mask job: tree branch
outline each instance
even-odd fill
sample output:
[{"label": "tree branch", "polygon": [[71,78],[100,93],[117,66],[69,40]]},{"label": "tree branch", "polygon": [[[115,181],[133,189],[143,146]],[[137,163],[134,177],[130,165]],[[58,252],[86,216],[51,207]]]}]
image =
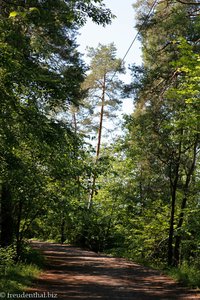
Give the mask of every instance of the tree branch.
[{"label": "tree branch", "polygon": [[182,4],[189,5],[200,5],[200,3],[196,2],[189,2],[186,0],[175,0],[178,2]]}]

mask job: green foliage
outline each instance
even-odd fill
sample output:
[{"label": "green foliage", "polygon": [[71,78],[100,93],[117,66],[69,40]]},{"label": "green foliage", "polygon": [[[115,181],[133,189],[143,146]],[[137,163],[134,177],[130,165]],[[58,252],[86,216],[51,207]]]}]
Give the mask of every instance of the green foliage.
[{"label": "green foliage", "polygon": [[34,279],[38,276],[40,271],[39,268],[34,265],[30,265],[18,264],[17,265],[9,266],[7,269],[6,274],[0,275],[0,288],[3,293],[18,293],[23,291],[28,287],[30,287],[33,280]]},{"label": "green foliage", "polygon": [[43,266],[43,258],[40,253],[32,248],[29,244],[23,244],[20,260],[17,264],[15,261],[16,257],[16,249],[12,246],[4,248],[0,248],[0,257],[1,267],[3,266],[4,270],[1,269],[0,276],[0,286],[1,292],[6,293],[22,292],[28,287],[30,287],[33,280],[39,275],[40,271]]},{"label": "green foliage", "polygon": [[200,288],[200,274],[199,267],[197,266],[190,265],[186,262],[185,262],[178,268],[174,268],[169,270],[167,273],[172,277],[185,286],[187,286],[193,288]]},{"label": "green foliage", "polygon": [[72,132],[72,128],[69,120],[62,121],[61,116],[65,114],[70,104],[77,106],[83,96],[81,85],[84,78],[85,67],[77,50],[76,37],[78,28],[85,23],[88,17],[97,23],[105,25],[111,21],[112,15],[109,9],[104,6],[101,1],[69,1],[56,0],[54,1],[31,1],[17,5],[5,2],[1,6],[0,35],[1,39],[0,48],[1,52],[0,61],[0,93],[2,100],[0,114],[1,142],[0,151],[1,155],[0,194],[2,220],[0,241],[3,246],[11,243],[14,238],[17,243],[17,253],[19,257],[22,242],[25,237],[30,237],[33,232],[33,223],[36,218],[40,219],[54,209],[56,213],[54,220],[59,219],[59,206],[61,202],[64,207],[61,214],[65,214],[68,203],[67,197],[72,198],[72,193],[76,193],[75,198],[80,196],[79,188],[80,184],[78,178],[84,173],[83,158],[83,143],[80,137]]},{"label": "green foliage", "polygon": [[112,217],[109,210],[106,211],[101,205],[95,202],[91,210],[86,209],[78,213],[76,220],[77,221],[76,226],[73,226],[70,231],[68,237],[70,242],[77,245],[88,248],[96,252],[104,251],[113,247],[117,246],[119,241],[123,240],[122,235],[115,232],[112,222]]},{"label": "green foliage", "polygon": [[[102,1],[77,1],[45,0],[20,3],[17,7],[4,1],[0,23],[0,95],[2,100],[0,114],[0,134],[1,138],[0,151],[1,163],[0,167],[1,245],[6,246],[15,240],[17,256],[12,247],[0,248],[1,267],[6,276],[1,278],[0,287],[5,286],[5,291],[17,291],[29,284],[38,269],[21,263],[43,265],[39,254],[23,243],[24,239],[33,237],[60,242],[70,242],[97,251],[104,251],[156,266],[181,265],[176,274],[182,282],[190,282],[191,286],[199,286],[200,237],[199,200],[198,192],[200,187],[199,166],[199,102],[200,96],[199,35],[200,21],[198,11],[193,6],[171,1],[160,1],[140,31],[144,62],[144,66],[132,68],[134,77],[133,81],[125,90],[134,95],[135,107],[133,114],[125,119],[124,130],[125,134],[123,140],[115,140],[112,145],[103,148],[101,141],[104,120],[116,119],[116,110],[121,106],[121,89],[123,84],[115,75],[124,71],[121,60],[116,58],[116,49],[114,45],[100,45],[95,49],[88,49],[91,60],[90,69],[85,77],[86,68],[77,50],[76,39],[78,28],[84,24],[89,16],[94,22],[105,25],[111,21],[112,15],[105,7]],[[138,1],[138,25],[144,22],[150,4],[145,1]],[[97,137],[98,142],[95,160],[93,148],[84,142],[86,126],[89,130],[90,138]],[[88,193],[91,197],[92,205],[88,207]],[[14,266],[14,257],[21,262]]]},{"label": "green foliage", "polygon": [[[124,72],[124,68],[121,59],[116,58],[116,48],[113,42],[112,44],[105,45],[99,44],[97,48],[88,48],[88,56],[90,59],[90,64],[87,76],[82,84],[82,88],[87,91],[87,93],[83,101],[83,106],[76,112],[77,118],[77,126],[79,130],[87,135],[89,131],[89,138],[94,141],[98,140],[98,133],[101,132],[101,137],[106,136],[105,131],[107,126],[103,124],[112,120],[114,127],[114,122],[116,118],[116,112],[121,108],[121,94],[123,83],[118,77],[119,74]],[[103,123],[100,125],[101,114],[103,117]],[[103,130],[99,130],[101,126]]]},{"label": "green foliage", "polygon": [[19,260],[21,261],[19,262],[28,266],[36,266],[36,268],[38,267],[39,269],[44,267],[44,258],[38,250],[33,249],[30,242],[26,243],[27,242],[24,242],[21,248],[21,252]]},{"label": "green foliage", "polygon": [[14,262],[16,255],[16,250],[13,246],[9,246],[4,248],[2,247],[0,247],[0,269],[1,273],[5,275],[10,267],[14,264]]},{"label": "green foliage", "polygon": [[[191,17],[192,6],[169,2],[158,2],[156,8],[142,28],[140,34],[143,50],[144,65],[140,68],[132,67],[137,77],[136,81],[134,76],[133,84],[126,88],[128,92],[133,91],[136,105],[133,115],[126,121],[128,132],[125,140],[126,154],[133,162],[134,179],[139,183],[138,197],[144,209],[136,219],[138,229],[134,224],[133,229],[136,233],[135,251],[141,256],[144,249],[144,257],[149,260],[158,257],[158,261],[166,262],[165,258],[168,256],[168,264],[176,265],[188,257],[188,247],[182,248],[191,242],[191,236],[195,237],[195,243],[199,243],[199,236],[194,228],[189,227],[190,211],[198,209],[198,196],[196,192],[198,188],[199,177],[196,172],[199,167],[199,104],[199,47],[198,38],[199,18],[198,11],[194,9]],[[141,0],[138,4],[138,26],[144,20],[149,3]]]}]

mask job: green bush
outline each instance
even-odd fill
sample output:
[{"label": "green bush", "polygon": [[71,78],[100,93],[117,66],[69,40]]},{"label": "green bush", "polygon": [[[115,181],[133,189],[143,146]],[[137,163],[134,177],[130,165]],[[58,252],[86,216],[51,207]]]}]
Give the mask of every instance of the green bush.
[{"label": "green bush", "polygon": [[27,244],[23,244],[21,248],[22,252],[21,253],[20,260],[16,264],[16,250],[14,246],[10,246],[5,248],[0,248],[0,290],[4,293],[15,293],[20,292],[24,290],[29,286],[30,286],[33,279],[37,277],[43,264],[43,259],[39,252],[31,248],[31,246]]},{"label": "green bush", "polygon": [[13,265],[14,263],[15,258],[16,254],[16,250],[14,246],[9,246],[7,247],[0,247],[0,272],[3,274],[5,274],[7,270],[7,268]]},{"label": "green bush", "polygon": [[179,282],[186,286],[188,286],[194,288],[200,288],[200,269],[194,266],[186,264],[188,263],[184,263],[178,268],[176,268],[170,269],[169,274],[171,276]]},{"label": "green bush", "polygon": [[28,265],[35,265],[41,268],[44,266],[44,259],[43,257],[38,250],[33,249],[29,243],[24,243],[21,249],[20,262],[24,263]]}]

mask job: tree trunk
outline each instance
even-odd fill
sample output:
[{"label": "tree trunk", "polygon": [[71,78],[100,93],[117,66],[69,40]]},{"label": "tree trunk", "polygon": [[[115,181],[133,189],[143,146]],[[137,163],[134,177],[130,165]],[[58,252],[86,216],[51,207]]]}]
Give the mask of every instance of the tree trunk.
[{"label": "tree trunk", "polygon": [[4,183],[2,184],[1,193],[1,204],[0,202],[1,208],[1,228],[0,243],[3,247],[11,245],[13,241],[13,222],[12,205],[12,201],[10,189],[8,185]]},{"label": "tree trunk", "polygon": [[183,130],[181,127],[180,132],[180,139],[178,147],[178,152],[173,152],[171,156],[170,172],[169,177],[170,181],[171,193],[171,207],[170,224],[168,242],[168,266],[173,266],[174,264],[174,249],[173,245],[174,235],[174,220],[175,216],[176,198],[177,189],[179,177],[179,172],[181,155],[182,151],[182,140]]},{"label": "tree trunk", "polygon": [[[106,83],[106,75],[104,75],[102,89],[102,93],[101,102],[102,102],[101,106],[100,119],[98,133],[98,139],[96,151],[96,160],[95,164],[97,165],[98,159],[99,159],[101,144],[102,133],[103,123],[104,110],[105,102]],[[96,175],[94,174],[92,179],[92,183],[90,191],[88,204],[88,208],[89,210],[92,205],[92,204],[95,188],[96,179]]]},{"label": "tree trunk", "polygon": [[65,240],[65,221],[64,217],[62,217],[61,226],[61,244],[63,244]]},{"label": "tree trunk", "polygon": [[21,253],[21,247],[22,239],[20,233],[20,227],[22,215],[22,212],[23,202],[21,198],[19,202],[18,214],[17,218],[16,231],[16,247],[17,261],[19,260]]},{"label": "tree trunk", "polygon": [[168,243],[168,265],[171,266],[173,265],[173,246],[174,228],[174,218],[175,214],[176,196],[176,185],[173,185],[172,189],[171,198],[171,207],[170,224],[169,232]]},{"label": "tree trunk", "polygon": [[177,232],[178,232],[176,237],[175,238],[174,254],[174,258],[173,265],[177,267],[179,265],[180,259],[180,251],[181,239],[181,235],[180,230],[182,226],[184,218],[184,210],[186,206],[187,201],[187,197],[185,196],[183,199],[181,207],[181,212],[179,216],[179,219],[177,228]]},{"label": "tree trunk", "polygon": [[91,187],[89,197],[88,205],[88,209],[90,209],[92,205],[93,195],[94,197],[95,186],[96,180],[96,176],[97,175],[93,174]]},{"label": "tree trunk", "polygon": [[196,163],[197,150],[199,135],[197,135],[197,138],[196,138],[193,150],[193,157],[192,162],[187,174],[184,189],[184,196],[182,201],[181,210],[177,227],[177,231],[178,233],[175,239],[174,256],[174,262],[175,266],[178,266],[180,262],[180,253],[181,239],[182,239],[180,231],[182,227],[184,219],[184,211],[186,207],[188,198],[189,188],[192,177],[193,174],[195,169]]},{"label": "tree trunk", "polygon": [[98,160],[100,152],[101,142],[102,134],[103,120],[104,112],[105,100],[106,84],[106,76],[104,75],[103,85],[102,90],[102,95],[101,100],[102,102],[101,107],[100,120],[98,134],[98,140],[96,152],[96,161]]}]

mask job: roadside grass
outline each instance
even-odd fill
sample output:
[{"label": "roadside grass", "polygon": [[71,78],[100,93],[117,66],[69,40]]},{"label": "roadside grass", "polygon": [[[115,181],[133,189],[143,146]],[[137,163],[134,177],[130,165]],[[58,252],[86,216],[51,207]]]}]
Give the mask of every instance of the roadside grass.
[{"label": "roadside grass", "polygon": [[0,264],[0,296],[2,292],[3,294],[8,295],[8,293],[19,293],[24,291],[31,286],[32,281],[39,275],[44,264],[44,260],[40,253],[36,250],[32,249],[30,245],[26,244],[23,248],[22,254],[19,262],[15,264],[13,256],[14,250],[10,248],[0,248],[0,259],[1,257]]},{"label": "roadside grass", "polygon": [[21,263],[18,263],[18,264],[6,267],[4,271],[0,276],[0,289],[1,293],[19,293],[23,291],[28,287],[30,286],[33,279],[37,277],[39,275],[40,271],[40,270],[37,266],[33,265],[29,265]]},{"label": "roadside grass", "polygon": [[44,258],[40,253],[38,250],[32,248],[30,244],[28,242],[23,248],[22,253],[20,259],[20,261],[26,264],[27,265],[32,265],[36,266],[40,269],[42,269],[44,266]]},{"label": "roadside grass", "polygon": [[185,263],[184,263],[178,268],[172,268],[167,271],[167,274],[174,279],[183,285],[188,287],[195,288],[199,288],[200,290],[200,270],[197,266],[189,265]]},{"label": "roadside grass", "polygon": [[164,274],[169,276],[182,285],[189,288],[200,289],[200,269],[199,265],[194,262],[190,265],[187,263],[182,263],[182,265],[176,268],[168,268],[165,263],[159,260],[154,259],[154,260],[141,259],[136,256],[130,251],[128,251],[122,247],[118,247],[120,248],[109,249],[109,250],[104,252],[105,254],[114,256],[115,257],[122,257],[129,260],[144,266],[147,267],[160,271]]}]

